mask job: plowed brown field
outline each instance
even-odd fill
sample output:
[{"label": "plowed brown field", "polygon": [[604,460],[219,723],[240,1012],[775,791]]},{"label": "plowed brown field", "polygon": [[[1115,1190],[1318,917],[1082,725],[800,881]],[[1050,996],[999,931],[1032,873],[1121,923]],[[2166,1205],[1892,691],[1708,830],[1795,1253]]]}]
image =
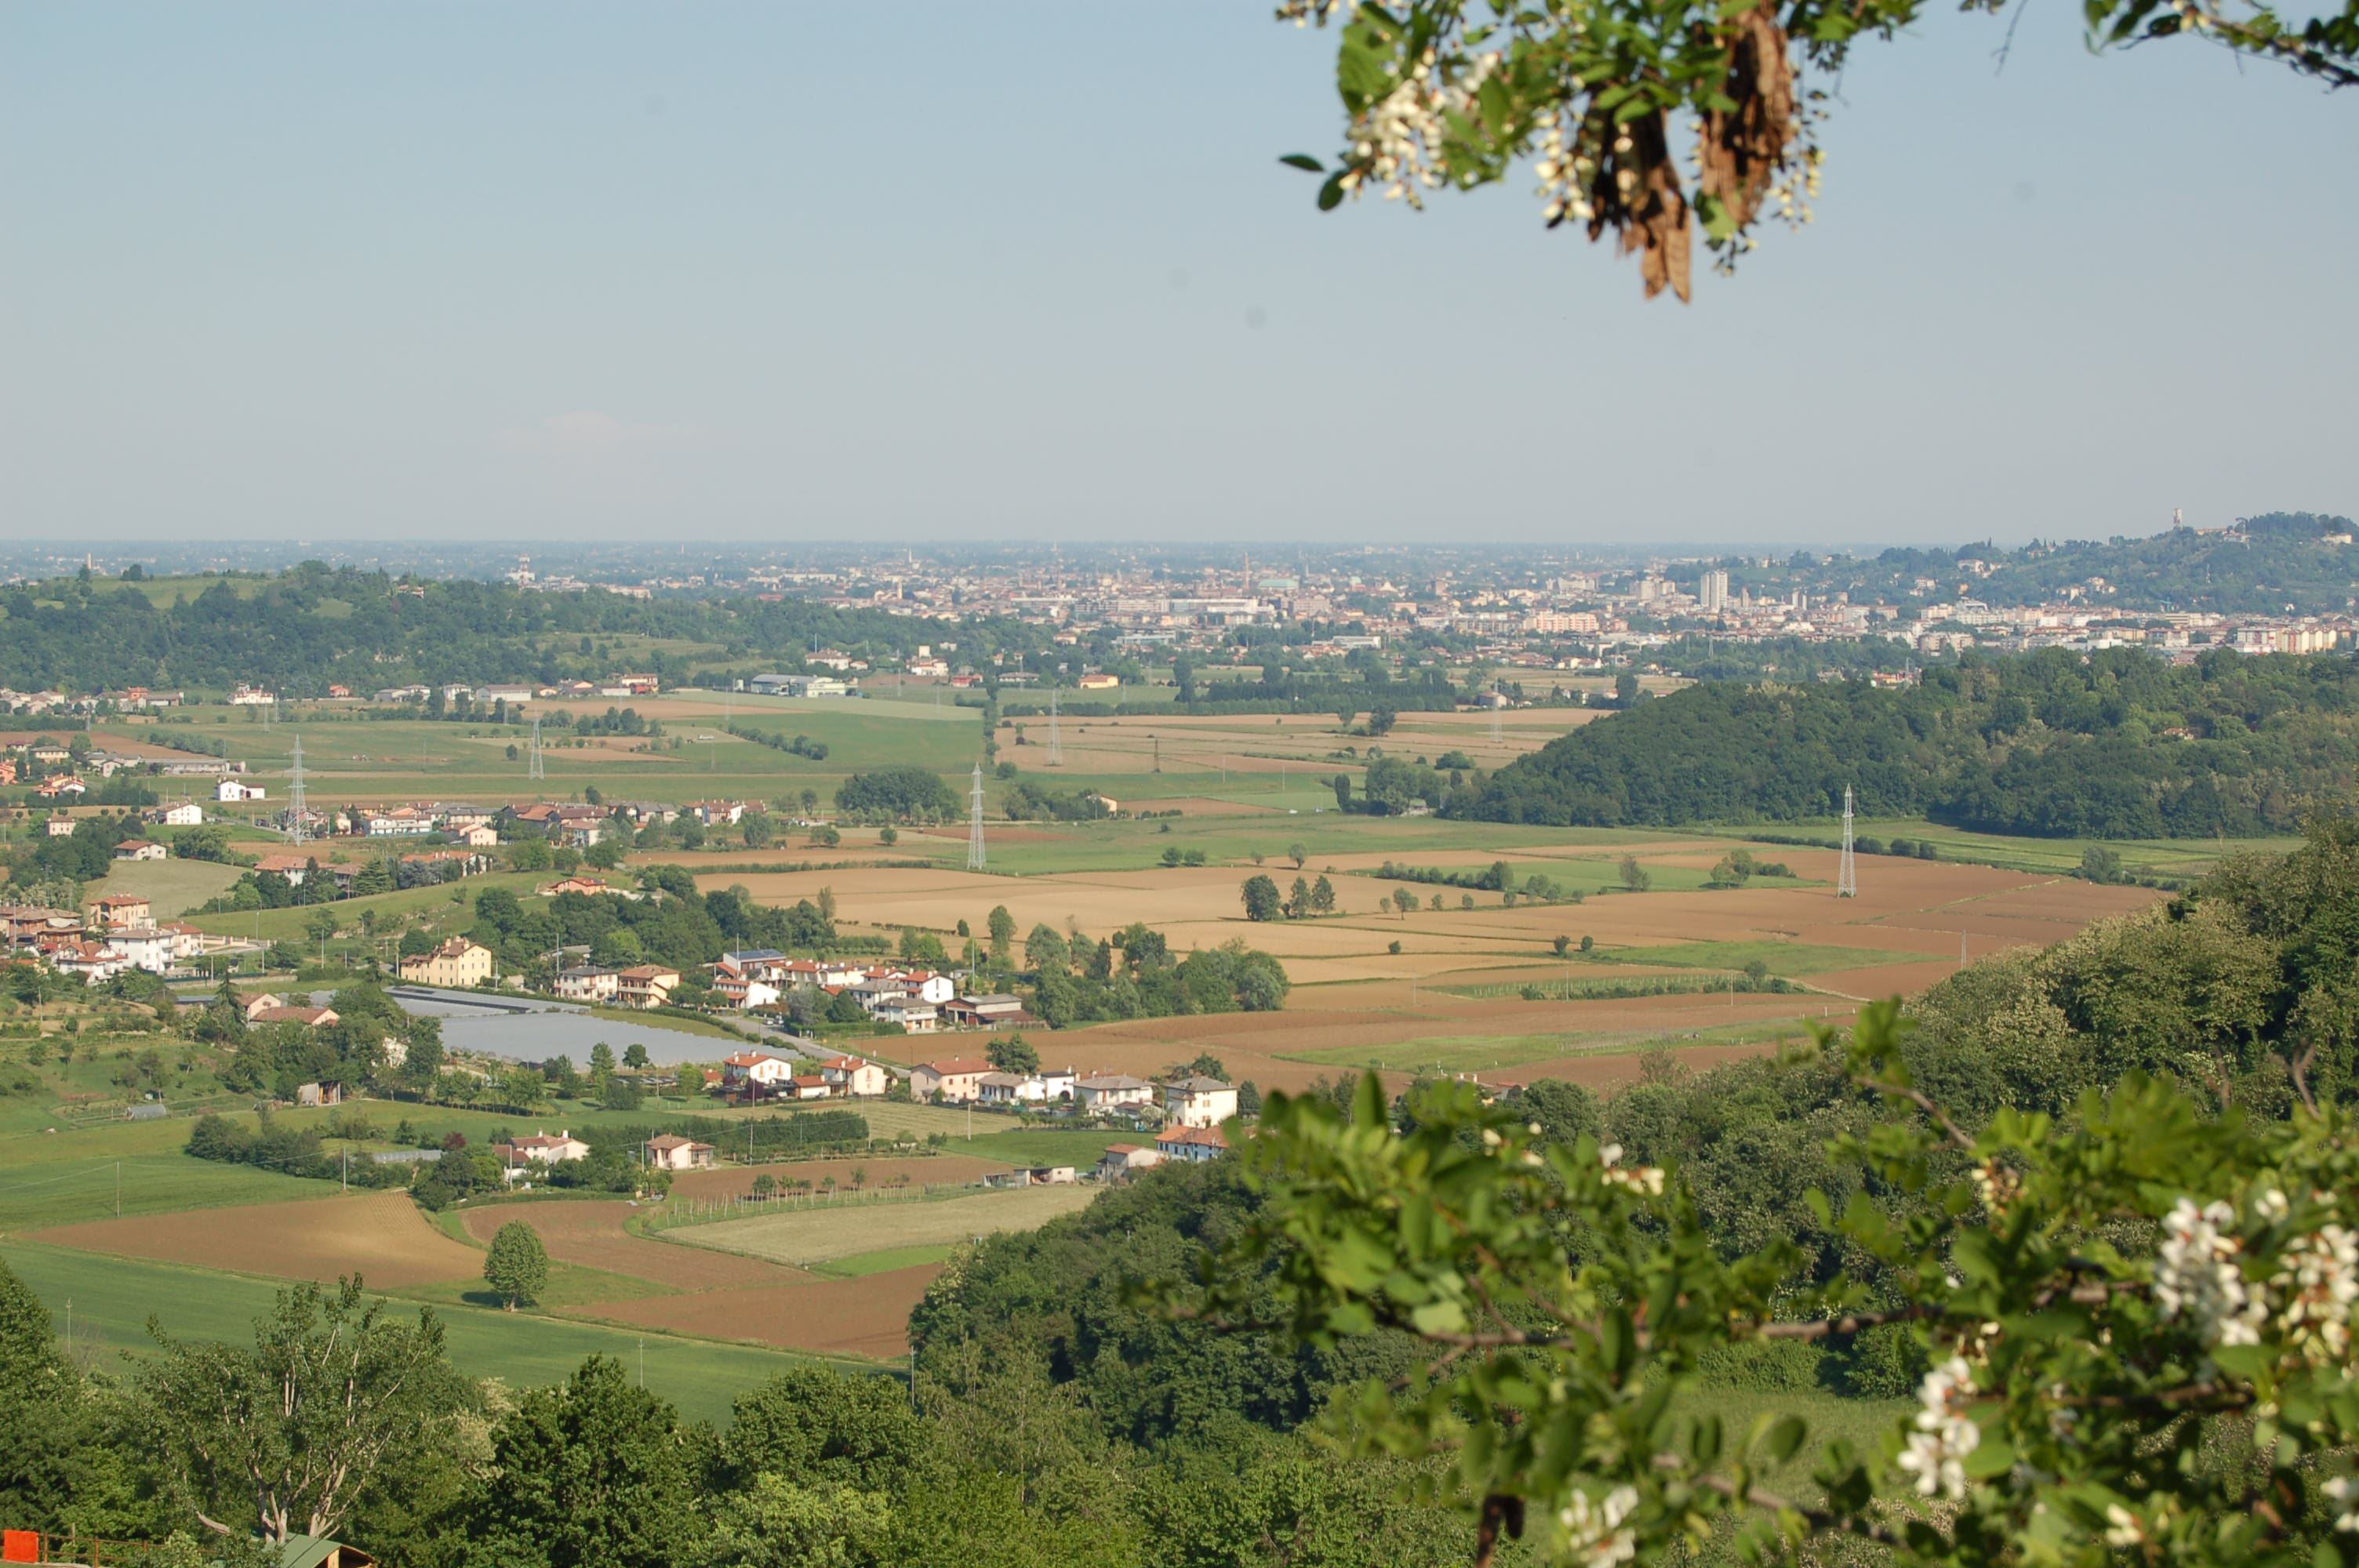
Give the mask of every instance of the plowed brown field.
[{"label": "plowed brown field", "polygon": [[563,1202],[499,1204],[466,1212],[463,1221],[470,1234],[487,1245],[503,1224],[519,1220],[535,1229],[552,1259],[650,1281],[687,1292],[775,1284],[774,1271],[751,1260],[626,1234],[623,1221],[636,1210],[626,1202]]},{"label": "plowed brown field", "polygon": [[576,1314],[651,1328],[814,1352],[890,1358],[908,1355],[907,1318],[940,1268],[926,1265],[848,1280],[825,1279],[782,1268],[771,1271],[796,1282],[649,1298],[577,1309]]},{"label": "plowed brown field", "polygon": [[142,1217],[61,1227],[39,1233],[43,1241],[93,1251],[291,1279],[328,1281],[357,1273],[371,1286],[396,1287],[473,1278],[481,1273],[483,1255],[441,1233],[424,1218],[406,1193],[391,1191],[305,1201]]}]

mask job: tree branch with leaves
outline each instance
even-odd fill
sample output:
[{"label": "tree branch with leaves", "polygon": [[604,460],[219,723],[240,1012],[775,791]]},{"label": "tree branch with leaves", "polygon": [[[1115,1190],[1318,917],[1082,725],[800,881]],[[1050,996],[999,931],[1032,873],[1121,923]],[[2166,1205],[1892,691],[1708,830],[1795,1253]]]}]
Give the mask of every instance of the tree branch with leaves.
[{"label": "tree branch with leaves", "polygon": [[[2177,1087],[2133,1075],[2064,1120],[2006,1110],[1967,1134],[1908,1080],[1897,1001],[1866,1008],[1843,1047],[1853,1081],[1889,1107],[1889,1119],[1836,1148],[1898,1203],[1855,1196],[1835,1225],[1860,1260],[1853,1271],[1813,1284],[1789,1242],[1724,1257],[1674,1171],[1629,1165],[1593,1138],[1552,1145],[1473,1085],[1439,1084],[1410,1096],[1397,1119],[1372,1074],[1347,1115],[1328,1099],[1273,1095],[1239,1154],[1267,1201],[1257,1222],[1208,1260],[1182,1314],[1326,1349],[1360,1336],[1408,1335],[1429,1352],[1408,1377],[1364,1386],[1331,1418],[1336,1438],[1358,1451],[1449,1459],[1439,1498],[1470,1514],[1484,1557],[1502,1537],[1529,1533],[1585,1565],[1669,1558],[1718,1530],[1733,1531],[1748,1557],[1794,1556],[1836,1536],[1869,1541],[1906,1563],[2359,1563],[2358,1390],[2351,1332],[2359,1290],[2359,1148],[2345,1113],[2303,1109],[2285,1123],[2210,1113]],[[1739,1434],[1691,1393],[1706,1354],[1745,1339],[1833,1339],[1893,1324],[1918,1336],[1930,1357],[1915,1407],[1871,1454],[1833,1440],[1816,1454],[1814,1499],[1765,1492],[1760,1478],[1811,1444],[1801,1414],[1769,1412]]]},{"label": "tree branch with leaves", "polygon": [[[1889,38],[1924,14],[1924,0],[1410,0],[1388,6],[1346,0],[1282,0],[1277,16],[1298,24],[1341,22],[1335,81],[1346,118],[1344,148],[1332,167],[1305,153],[1282,161],[1326,176],[1318,196],[1322,211],[1371,190],[1420,208],[1427,190],[1495,184],[1528,159],[1549,228],[1573,224],[1637,257],[1648,298],[1667,288],[1687,301],[1695,229],[1722,270],[1732,270],[1765,222],[1809,222],[1823,156],[1820,134],[1832,81],[1863,38]],[[2181,36],[2198,38],[2339,87],[2359,83],[2359,0],[2307,18],[2288,18],[2263,0],[2083,0],[2091,47],[2123,47]],[[2002,0],[1963,0],[1963,9],[1999,12]]]}]

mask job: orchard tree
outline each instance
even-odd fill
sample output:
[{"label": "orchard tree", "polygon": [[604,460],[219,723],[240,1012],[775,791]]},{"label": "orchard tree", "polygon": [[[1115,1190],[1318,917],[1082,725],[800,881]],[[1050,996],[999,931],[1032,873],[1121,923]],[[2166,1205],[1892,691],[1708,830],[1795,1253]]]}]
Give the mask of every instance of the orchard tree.
[{"label": "orchard tree", "polygon": [[520,1220],[507,1222],[499,1227],[489,1248],[484,1268],[484,1279],[502,1299],[505,1310],[513,1312],[520,1304],[532,1304],[546,1289],[549,1264],[540,1237],[531,1226]]},{"label": "orchard tree", "polygon": [[993,1039],[986,1046],[985,1056],[994,1071],[1022,1076],[1036,1073],[1040,1065],[1037,1050],[1018,1033]]},{"label": "orchard tree", "polygon": [[1275,881],[1266,874],[1257,874],[1245,881],[1242,887],[1241,896],[1246,919],[1256,922],[1268,922],[1281,919],[1283,913],[1282,900]]},{"label": "orchard tree", "polygon": [[[2359,1291],[2359,1142],[2348,1112],[2299,1102],[2287,1120],[2226,1113],[2136,1073],[2083,1097],[2068,1119],[2004,1108],[1971,1135],[1908,1075],[1897,1000],[1865,1008],[1846,1043],[1821,1027],[1818,1044],[1887,1115],[1828,1152],[1903,1207],[1900,1218],[1857,1189],[1843,1212],[1814,1192],[1813,1207],[1847,1242],[1848,1271],[1815,1278],[1802,1249],[1786,1238],[1733,1256],[1715,1239],[1677,1170],[1631,1165],[1588,1130],[1551,1130],[1469,1084],[1440,1083],[1413,1093],[1397,1119],[1374,1074],[1361,1079],[1348,1112],[1328,1097],[1272,1095],[1237,1157],[1263,1201],[1241,1234],[1213,1255],[1186,1316],[1280,1333],[1302,1351],[1347,1358],[1372,1335],[1422,1346],[1422,1366],[1339,1398],[1328,1421],[1333,1440],[1357,1452],[1419,1460],[1419,1485],[1471,1519],[1484,1563],[1506,1535],[1537,1538],[1542,1557],[1595,1567],[1676,1561],[1723,1530],[1745,1560],[1984,1564],[2183,1563],[2325,1568],[2359,1563],[2359,1402],[2351,1336]],[[1914,1402],[1873,1445],[1826,1440],[1803,1493],[1771,1492],[1762,1478],[1813,1444],[1809,1415],[1770,1395],[1741,1431],[1694,1394],[1706,1361],[1764,1341],[1843,1342],[1871,1329],[1908,1336],[1925,1358]]]},{"label": "orchard tree", "polygon": [[[1344,147],[1331,168],[1310,155],[1288,154],[1283,161],[1324,176],[1317,203],[1324,211],[1373,190],[1419,208],[1428,189],[1490,185],[1527,162],[1549,228],[1572,225],[1637,257],[1647,297],[1668,289],[1687,300],[1697,233],[1721,270],[1732,270],[1764,222],[1806,223],[1818,193],[1823,119],[1854,44],[1908,31],[1927,9],[1924,0],[1406,0],[1386,6],[1345,0],[1279,0],[1277,16],[1296,23],[1340,21],[1335,81],[1345,119]],[[2089,43],[2096,49],[2190,36],[2340,87],[2359,83],[2359,0],[2325,1],[2312,15],[2280,15],[2267,0],[2082,0]],[[1996,0],[1967,0],[1970,8],[2000,13]]]}]

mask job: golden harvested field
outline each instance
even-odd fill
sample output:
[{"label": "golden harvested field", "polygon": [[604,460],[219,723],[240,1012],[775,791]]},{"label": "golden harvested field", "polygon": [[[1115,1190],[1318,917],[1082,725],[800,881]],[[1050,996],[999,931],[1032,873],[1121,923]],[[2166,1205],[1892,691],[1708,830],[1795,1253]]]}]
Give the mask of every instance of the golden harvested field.
[{"label": "golden harvested field", "polygon": [[503,1225],[512,1222],[527,1223],[539,1235],[551,1258],[609,1272],[651,1281],[685,1292],[775,1284],[773,1269],[748,1260],[701,1252],[625,1232],[624,1220],[639,1210],[627,1202],[503,1203],[465,1212],[465,1228],[485,1246]]},{"label": "golden harvested field", "polygon": [[825,1279],[785,1268],[769,1271],[786,1282],[653,1297],[575,1309],[573,1314],[664,1331],[765,1344],[788,1349],[890,1358],[908,1355],[908,1316],[940,1270],[939,1265],[923,1265],[847,1280]]},{"label": "golden harvested field", "polygon": [[1005,1162],[960,1153],[937,1156],[792,1162],[750,1167],[734,1166],[678,1173],[671,1188],[676,1197],[703,1201],[750,1195],[756,1175],[767,1174],[779,1184],[799,1179],[816,1183],[830,1177],[841,1187],[851,1187],[853,1170],[864,1172],[866,1187],[886,1188],[903,1177],[910,1186],[973,1183],[1009,1168]]},{"label": "golden harvested field", "polygon": [[370,1285],[389,1288],[476,1278],[482,1271],[482,1254],[444,1235],[427,1221],[405,1192],[386,1191],[324,1199],[143,1217],[60,1227],[40,1233],[41,1240],[92,1251],[290,1279],[328,1281],[357,1273]]},{"label": "golden harvested field", "polygon": [[960,1241],[997,1231],[1027,1229],[1086,1206],[1098,1189],[1076,1184],[980,1193],[970,1196],[793,1210],[758,1217],[690,1227],[671,1233],[683,1242],[789,1264],[817,1263],[881,1250]]}]

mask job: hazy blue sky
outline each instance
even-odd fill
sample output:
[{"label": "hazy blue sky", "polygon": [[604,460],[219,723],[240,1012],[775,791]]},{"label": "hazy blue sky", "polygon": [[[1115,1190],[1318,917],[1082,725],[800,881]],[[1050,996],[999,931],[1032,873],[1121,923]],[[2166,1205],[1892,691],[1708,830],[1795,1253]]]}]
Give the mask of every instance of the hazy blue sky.
[{"label": "hazy blue sky", "polygon": [[12,4],[0,7],[0,529],[16,537],[1016,538],[1859,542],[2130,533],[2277,508],[2359,511],[2350,287],[2359,238],[2359,102],[2194,45],[2090,59],[2069,4],[2035,0],[2004,74],[1992,62],[2003,23],[1941,13],[1915,38],[1861,49],[1843,86],[1817,223],[1768,238],[1734,281],[1701,277],[1695,305],[1642,304],[1633,267],[1540,224],[1526,179],[1413,212],[1369,200],[1323,218],[1277,153],[1333,150],[1332,37],[1273,25],[1266,3],[940,4]]}]

